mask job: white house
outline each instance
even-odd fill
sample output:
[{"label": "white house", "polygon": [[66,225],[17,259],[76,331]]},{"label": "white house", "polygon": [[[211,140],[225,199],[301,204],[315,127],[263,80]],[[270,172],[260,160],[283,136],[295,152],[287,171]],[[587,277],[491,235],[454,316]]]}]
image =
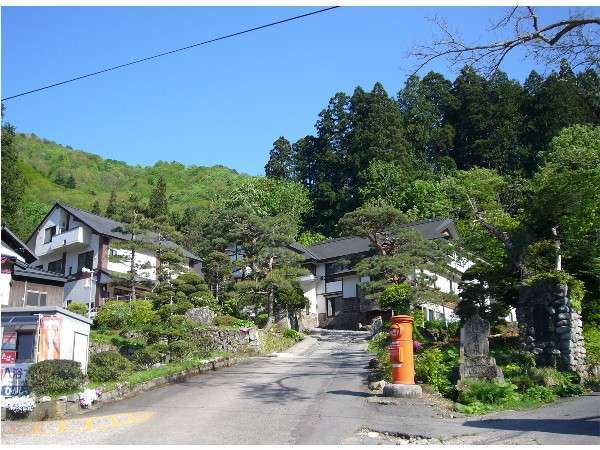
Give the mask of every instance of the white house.
[{"label": "white house", "polygon": [[[124,227],[123,223],[57,202],[28,240],[28,244],[38,259],[34,267],[65,275],[68,280],[64,287],[64,304],[75,302],[89,303],[92,309],[102,305],[104,299],[130,295],[128,289],[113,284],[113,280],[129,271],[129,264],[121,258],[129,252],[118,247],[117,241],[126,241],[131,237],[120,231]],[[154,250],[136,251],[135,264],[141,266],[139,283],[142,290],[157,281],[157,268],[161,263]],[[201,258],[172,242],[162,240],[161,244],[170,248],[179,248],[187,260],[187,266],[199,274],[201,270]],[[141,239],[149,243],[158,243],[158,235],[146,231]]]},{"label": "white house", "polygon": [[[356,329],[359,323],[369,324],[374,317],[386,314],[375,301],[368,300],[361,294],[359,284],[369,279],[361,279],[353,268],[342,264],[343,260],[367,255],[373,251],[369,239],[355,236],[348,236],[329,240],[307,247],[297,244],[290,246],[297,252],[303,254],[305,260],[304,265],[310,270],[310,274],[299,279],[305,296],[309,301],[306,318],[309,325],[343,329]],[[407,226],[420,232],[428,239],[455,239],[458,233],[452,219],[435,219],[408,224]],[[470,261],[453,259],[446,274],[436,274],[435,287],[446,293],[458,293],[458,285],[464,272],[474,264]],[[454,314],[455,304],[425,304],[423,308],[426,320],[436,320],[453,321],[458,319]]]}]

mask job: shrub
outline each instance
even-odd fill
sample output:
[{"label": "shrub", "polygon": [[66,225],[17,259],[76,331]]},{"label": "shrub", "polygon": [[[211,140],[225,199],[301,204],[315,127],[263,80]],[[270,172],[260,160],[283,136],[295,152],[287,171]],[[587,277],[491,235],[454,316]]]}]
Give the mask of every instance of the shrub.
[{"label": "shrub", "polygon": [[179,340],[169,344],[168,349],[171,360],[179,361],[187,358],[191,356],[194,352],[195,347],[190,341],[184,340]]},{"label": "shrub", "polygon": [[67,306],[67,310],[68,310],[77,314],[87,317],[88,313],[88,305],[85,303],[73,302],[75,303],[71,303]]},{"label": "shrub", "polygon": [[415,373],[417,380],[430,384],[432,388],[446,396],[452,395],[454,388],[451,378],[454,367],[458,361],[458,354],[455,349],[450,348],[443,352],[440,348],[434,347],[423,351],[415,357]]},{"label": "shrub", "polygon": [[79,389],[83,383],[84,379],[80,363],[72,360],[63,360],[59,359],[42,361],[31,365],[28,371],[27,382],[30,391],[41,395],[56,394],[70,392]]},{"label": "shrub", "polygon": [[139,329],[148,324],[152,323],[155,319],[156,314],[150,301],[146,300],[135,300],[129,301],[109,300],[101,307],[96,316],[95,320],[99,327],[111,329],[121,329],[125,328],[134,329]]},{"label": "shrub", "polygon": [[257,315],[255,319],[255,321],[256,325],[260,328],[264,328],[268,320],[268,314],[264,313],[260,313],[262,314]]},{"label": "shrub", "polygon": [[385,288],[379,299],[379,303],[382,308],[389,308],[393,310],[394,314],[409,314],[411,303],[415,296],[414,289],[409,285],[405,283],[400,284],[392,284]]},{"label": "shrub", "polygon": [[483,381],[466,381],[464,387],[459,394],[458,398],[459,402],[467,405],[478,402],[485,404],[493,404],[498,405],[508,401],[514,400],[518,398],[518,394],[516,392],[517,386],[508,382],[503,383]]},{"label": "shrub", "polygon": [[584,393],[584,388],[580,385],[574,383],[569,377],[564,380],[560,382],[557,386],[552,389],[558,396],[563,397],[567,397],[576,396],[580,395]]},{"label": "shrub", "polygon": [[293,339],[298,342],[299,341],[303,339],[303,335],[297,331],[292,329],[286,329],[282,332],[284,337]]},{"label": "shrub", "polygon": [[545,403],[550,403],[556,400],[556,396],[555,392],[551,389],[547,387],[543,386],[531,386],[523,395],[523,399],[531,401]]},{"label": "shrub", "polygon": [[519,392],[525,392],[529,389],[537,385],[535,381],[528,375],[524,374],[525,375],[519,375],[511,377],[510,381],[518,387]]},{"label": "shrub", "polygon": [[149,367],[164,360],[168,350],[168,346],[166,344],[159,343],[155,344],[149,345],[139,349],[133,353],[132,360],[138,365],[142,367]]},{"label": "shrub", "polygon": [[234,323],[233,327],[246,328],[253,328],[256,326],[255,323],[249,320],[243,319],[237,319]]},{"label": "shrub", "polygon": [[117,352],[109,351],[100,352],[92,356],[88,367],[88,375],[91,380],[96,382],[115,381],[130,373],[133,369],[133,364],[126,358]]},{"label": "shrub", "polygon": [[600,364],[600,327],[589,325],[591,326],[584,326],[583,333],[585,342],[586,352],[586,359],[589,364]]},{"label": "shrub", "polygon": [[595,392],[600,392],[600,376],[590,376],[585,382],[585,386]]},{"label": "shrub", "polygon": [[215,319],[215,325],[220,326],[232,327],[236,325],[235,324],[239,319],[235,317],[228,315],[217,315]]},{"label": "shrub", "polygon": [[583,387],[576,383],[575,380],[576,375],[570,373],[562,372],[550,367],[534,368],[530,371],[532,378],[536,382],[552,389],[557,396],[566,397],[581,395],[584,391]]},{"label": "shrub", "polygon": [[518,376],[524,375],[525,371],[523,367],[519,365],[514,363],[510,363],[503,367],[502,370],[505,377],[511,379]]}]

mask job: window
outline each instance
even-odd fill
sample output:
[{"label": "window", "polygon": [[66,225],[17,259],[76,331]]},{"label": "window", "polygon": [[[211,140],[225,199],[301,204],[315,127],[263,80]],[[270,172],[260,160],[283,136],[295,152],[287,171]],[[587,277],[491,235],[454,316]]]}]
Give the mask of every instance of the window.
[{"label": "window", "polygon": [[94,253],[93,251],[89,251],[78,255],[78,272],[81,272],[83,268],[86,268],[91,270],[93,267],[93,261]]},{"label": "window", "polygon": [[61,259],[59,260],[53,261],[48,263],[48,271],[54,272],[57,273],[64,273],[63,260]]},{"label": "window", "polygon": [[49,227],[44,230],[44,243],[49,243],[54,235],[56,235],[56,226],[51,226],[53,227]]},{"label": "window", "polygon": [[326,271],[326,276],[344,271],[348,269],[348,266],[344,264],[337,262],[333,263],[327,263],[325,267]]},{"label": "window", "polygon": [[429,321],[435,320],[435,312],[433,310],[429,309],[428,310],[428,319],[426,320],[431,320]]},{"label": "window", "polygon": [[33,362],[34,350],[34,342],[35,340],[33,331],[18,331],[17,334],[17,346],[16,363],[20,363]]},{"label": "window", "polygon": [[28,290],[26,293],[26,306],[46,306],[47,292],[31,291]]}]

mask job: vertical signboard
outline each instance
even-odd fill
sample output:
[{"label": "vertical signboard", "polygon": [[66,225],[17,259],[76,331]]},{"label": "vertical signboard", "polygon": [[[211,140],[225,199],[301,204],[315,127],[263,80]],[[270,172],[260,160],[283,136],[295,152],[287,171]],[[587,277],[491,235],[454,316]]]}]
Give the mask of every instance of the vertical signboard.
[{"label": "vertical signboard", "polygon": [[37,361],[60,359],[60,343],[61,339],[62,317],[52,316],[41,316],[40,321],[38,351]]}]

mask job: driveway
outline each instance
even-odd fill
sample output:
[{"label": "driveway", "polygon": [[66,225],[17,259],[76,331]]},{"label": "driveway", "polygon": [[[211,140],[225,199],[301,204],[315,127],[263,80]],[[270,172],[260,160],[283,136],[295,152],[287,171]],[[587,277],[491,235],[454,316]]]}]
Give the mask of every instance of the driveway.
[{"label": "driveway", "polygon": [[365,378],[370,355],[366,353],[366,341],[362,335],[330,333],[316,336],[316,341],[303,341],[299,347],[275,357],[252,358],[235,366],[197,377],[188,381],[159,388],[129,399],[105,405],[94,411],[66,420],[32,423],[2,423],[2,443],[47,444],[369,444],[394,443],[399,435],[413,435],[441,439],[446,443],[481,443],[600,444],[600,395],[591,395],[569,400],[533,411],[521,412],[506,412],[479,418],[450,418],[449,414],[428,399],[402,400],[395,404],[384,404],[366,389]]}]

